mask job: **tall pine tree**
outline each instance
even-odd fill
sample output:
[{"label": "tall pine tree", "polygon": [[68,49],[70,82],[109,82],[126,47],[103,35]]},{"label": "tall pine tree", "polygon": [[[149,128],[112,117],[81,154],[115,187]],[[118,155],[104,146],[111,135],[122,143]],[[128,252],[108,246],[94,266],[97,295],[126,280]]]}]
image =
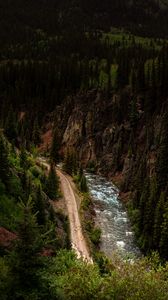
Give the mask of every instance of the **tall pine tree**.
[{"label": "tall pine tree", "polygon": [[46,184],[46,192],[50,199],[51,198],[53,200],[57,198],[58,196],[58,191],[59,183],[57,175],[55,169],[55,167],[52,163],[50,169]]},{"label": "tall pine tree", "polygon": [[9,150],[7,142],[2,132],[0,132],[0,180],[5,184],[7,184],[9,180],[10,172],[9,156]]}]

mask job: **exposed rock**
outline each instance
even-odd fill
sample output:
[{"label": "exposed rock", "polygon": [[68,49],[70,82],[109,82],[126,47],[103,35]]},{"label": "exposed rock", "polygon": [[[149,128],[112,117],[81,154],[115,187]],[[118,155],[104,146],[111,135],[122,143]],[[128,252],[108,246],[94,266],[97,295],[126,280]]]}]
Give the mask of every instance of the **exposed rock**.
[{"label": "exposed rock", "polygon": [[17,235],[14,233],[13,233],[2,227],[0,227],[0,246],[6,248],[10,248],[12,244],[13,241],[17,239]]},{"label": "exposed rock", "polygon": [[[132,129],[129,119],[129,107],[124,105],[124,101],[130,99],[129,91],[124,91],[120,95],[114,94],[109,98],[101,92],[94,90],[86,92],[80,92],[75,96],[67,97],[61,106],[57,107],[54,115],[50,118],[49,122],[57,127],[59,134],[62,139],[62,145],[60,153],[65,154],[68,149],[70,150],[74,149],[79,159],[85,168],[89,161],[93,161],[96,165],[98,172],[111,178],[116,176],[116,174],[123,174],[120,176],[120,185],[125,193],[129,188],[130,183],[133,179],[132,177],[135,172],[136,154],[142,155],[147,151],[149,158],[147,162],[149,175],[154,173],[155,157],[150,158],[150,152],[154,153],[156,145],[161,128],[161,118],[157,117],[157,126],[155,123],[147,128],[144,125],[144,114],[139,112],[137,127]],[[50,136],[49,131],[45,136]],[[139,103],[139,111],[142,110]]]}]

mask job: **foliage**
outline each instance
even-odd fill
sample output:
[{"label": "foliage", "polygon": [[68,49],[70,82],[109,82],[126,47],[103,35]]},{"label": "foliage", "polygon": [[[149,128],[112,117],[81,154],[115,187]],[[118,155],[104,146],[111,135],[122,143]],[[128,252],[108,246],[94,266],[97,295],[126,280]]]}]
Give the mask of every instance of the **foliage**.
[{"label": "foliage", "polygon": [[0,197],[0,226],[7,228],[7,229],[15,231],[17,229],[17,225],[16,220],[20,220],[22,215],[21,210],[17,204],[16,203],[15,199],[4,194],[1,194]]},{"label": "foliage", "polygon": [[77,158],[75,153],[74,151],[70,151],[68,150],[65,157],[63,165],[63,170],[69,174],[70,175],[76,175],[78,170],[77,162]]},{"label": "foliage", "polygon": [[18,239],[15,247],[15,251],[11,255],[11,271],[13,275],[13,283],[12,287],[15,288],[14,296],[18,294],[20,290],[27,291],[32,287],[38,285],[38,275],[37,270],[41,263],[38,254],[42,248],[42,241],[41,241],[36,222],[35,216],[31,214],[31,197],[28,202],[25,206],[22,202],[23,218],[19,224],[18,233],[19,238]]},{"label": "foliage", "polygon": [[3,183],[7,185],[7,184],[9,180],[10,173],[9,156],[9,148],[7,141],[2,133],[0,131],[0,179]]},{"label": "foliage", "polygon": [[9,298],[8,290],[9,286],[10,278],[9,265],[7,263],[6,259],[2,257],[0,257],[0,290],[1,298],[4,300],[10,299]]},{"label": "foliage", "polygon": [[87,165],[87,171],[91,173],[95,173],[96,171],[96,162],[92,160],[93,161],[89,161]]},{"label": "foliage", "polygon": [[60,154],[59,156],[60,142],[60,138],[58,134],[58,132],[56,129],[53,131],[52,142],[50,152],[50,158],[51,162],[53,162],[55,164],[59,161],[60,157],[59,158]]},{"label": "foliage", "polygon": [[25,170],[29,167],[28,160],[28,155],[25,148],[23,147],[22,146],[20,153],[20,157],[19,155],[20,159],[20,166]]},{"label": "foliage", "polygon": [[[71,113],[77,106],[84,108],[84,116],[87,112],[87,104],[92,105],[92,96],[88,99],[84,96],[78,100],[74,99],[77,93],[85,95],[90,90],[94,90],[96,101],[102,98],[101,109],[97,108],[98,120],[93,116],[93,127],[88,136],[95,142],[95,154],[99,161],[101,154],[100,150],[107,143],[109,152],[113,157],[109,168],[110,174],[124,170],[128,181],[123,184],[125,191],[132,191],[129,209],[136,235],[143,252],[148,253],[153,249],[158,251],[163,260],[167,259],[168,247],[168,210],[167,206],[168,192],[167,184],[168,174],[167,152],[168,146],[167,129],[168,66],[167,19],[168,15],[167,1],[148,1],[148,7],[145,0],[119,1],[100,0],[64,1],[50,0],[46,10],[46,1],[34,1],[16,0],[14,6],[11,0],[1,2],[0,16],[2,20],[0,30],[0,125],[2,129],[0,135],[0,224],[10,230],[18,230],[18,224],[23,216],[22,210],[18,205],[18,197],[26,203],[31,194],[34,208],[39,211],[37,224],[28,211],[21,228],[27,240],[23,237],[23,250],[19,241],[15,249],[11,267],[14,281],[14,266],[16,266],[16,291],[8,297],[5,293],[11,290],[10,265],[5,259],[0,261],[0,276],[1,297],[13,299],[15,294],[16,299],[101,299],[167,299],[167,266],[155,268],[143,260],[132,265],[120,263],[105,276],[106,262],[103,258],[99,258],[100,274],[97,266],[88,266],[82,262],[76,260],[73,254],[64,252],[49,261],[37,255],[36,239],[45,226],[49,229],[50,225],[48,219],[56,220],[52,213],[48,213],[48,204],[44,205],[43,193],[41,183],[50,198],[55,199],[58,194],[58,181],[52,166],[48,178],[36,167],[26,151],[40,144],[42,131],[47,120],[52,123],[52,111],[56,110],[58,117],[58,137],[62,136]],[[64,168],[67,173],[76,177],[82,191],[87,192],[86,181],[82,171],[78,172],[78,159],[75,150],[67,152],[65,157]],[[55,164],[58,158],[60,142],[55,131],[51,151],[51,159]],[[100,231],[92,228],[92,224],[88,222],[88,230],[96,245],[100,237]],[[110,129],[107,141],[104,133],[99,142],[96,133],[99,129],[103,134],[106,127]],[[24,286],[19,269],[29,280],[25,284],[32,284],[31,288]],[[14,145],[21,148],[20,160],[15,152]],[[88,129],[83,126],[82,138],[85,139]],[[38,268],[41,261],[46,262],[45,270]],[[2,132],[6,134],[9,140],[14,144],[11,148]],[[69,95],[71,99],[67,109],[64,105]],[[91,161],[90,171],[95,171],[96,167]],[[161,37],[165,39],[144,37],[138,35]],[[160,131],[158,119],[163,117]],[[84,201],[84,207],[89,207],[89,201]],[[102,114],[105,122],[101,124]],[[105,163],[104,172],[108,171]],[[66,108],[68,112],[64,120]],[[150,163],[153,158],[154,166]],[[14,291],[14,282],[11,287]],[[113,26],[126,29],[118,29]],[[82,276],[85,270],[86,276]]]},{"label": "foliage", "polygon": [[55,167],[54,165],[51,165],[48,177],[46,183],[46,192],[48,196],[52,199],[56,199],[58,196],[58,178],[56,174]]},{"label": "foliage", "polygon": [[101,233],[101,229],[99,228],[94,228],[94,230],[93,228],[89,234],[90,238],[94,245],[96,245],[96,246],[100,244]]},{"label": "foliage", "polygon": [[45,205],[45,201],[44,196],[42,193],[42,190],[40,185],[36,188],[35,197],[34,206],[34,210],[37,214],[37,221],[38,225],[45,225],[46,221]]},{"label": "foliage", "polygon": [[101,275],[97,266],[95,265],[88,265],[81,261],[77,261],[72,252],[62,251],[56,256],[58,257],[52,259],[50,267],[45,274],[49,279],[49,284],[51,291],[53,297],[58,297],[58,299],[84,299],[123,299],[142,300],[153,299],[158,300],[163,299],[167,300],[167,266],[161,267],[158,263],[157,257],[155,256],[151,259],[142,259],[131,264],[127,262],[120,261],[118,257],[113,257],[113,263],[104,260],[102,264],[102,275]]},{"label": "foliage", "polygon": [[163,116],[162,125],[161,139],[160,141],[158,157],[157,162],[157,167],[156,165],[157,171],[157,177],[158,183],[160,188],[164,191],[167,186],[168,180],[168,169],[167,165],[168,161],[167,162],[168,156],[168,138],[167,134],[168,128],[168,112],[165,112]]}]

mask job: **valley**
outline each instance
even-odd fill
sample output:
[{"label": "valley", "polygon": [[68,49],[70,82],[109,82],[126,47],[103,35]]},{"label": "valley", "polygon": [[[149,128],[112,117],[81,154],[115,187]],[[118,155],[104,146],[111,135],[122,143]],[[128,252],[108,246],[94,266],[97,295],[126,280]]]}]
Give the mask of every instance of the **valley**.
[{"label": "valley", "polygon": [[168,140],[168,1],[122,0],[49,0],[12,0],[4,1],[0,0],[0,249],[0,294],[2,300],[86,300],[90,299],[101,300],[115,299],[120,300],[167,300],[168,290]]}]

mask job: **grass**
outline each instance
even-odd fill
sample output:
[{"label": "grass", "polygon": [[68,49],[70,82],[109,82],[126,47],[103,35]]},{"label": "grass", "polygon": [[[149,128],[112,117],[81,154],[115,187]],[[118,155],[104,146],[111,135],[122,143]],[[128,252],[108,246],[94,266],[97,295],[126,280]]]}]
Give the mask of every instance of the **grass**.
[{"label": "grass", "polygon": [[[163,39],[155,39],[147,37],[136,36],[126,32],[117,30],[112,30],[111,32],[105,33],[102,34],[102,39],[100,40],[104,43],[109,43],[107,44],[112,45],[117,42],[123,44],[125,44],[125,47],[128,47],[135,43],[140,45],[146,48],[153,48],[153,46],[157,49],[159,50],[161,47],[164,41]],[[120,46],[119,44],[118,46]]]}]

